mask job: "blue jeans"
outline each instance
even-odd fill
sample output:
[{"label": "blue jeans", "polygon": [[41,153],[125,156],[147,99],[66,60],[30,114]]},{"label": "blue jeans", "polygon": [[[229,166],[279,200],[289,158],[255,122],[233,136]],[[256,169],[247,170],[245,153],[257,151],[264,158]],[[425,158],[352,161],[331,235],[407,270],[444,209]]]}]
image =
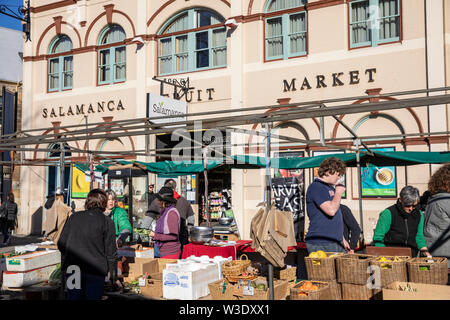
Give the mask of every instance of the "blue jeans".
[{"label": "blue jeans", "polygon": [[154,258],[160,258],[160,247],[155,245],[154,248]]},{"label": "blue jeans", "polygon": [[310,253],[316,251],[321,250],[325,252],[346,252],[346,251],[341,243],[333,242],[313,243],[308,243],[307,241],[306,246],[309,254]]},{"label": "blue jeans", "polygon": [[67,288],[67,292],[66,297],[67,300],[101,300],[103,295],[104,289],[105,276],[94,275],[81,272],[81,289],[71,289]]}]

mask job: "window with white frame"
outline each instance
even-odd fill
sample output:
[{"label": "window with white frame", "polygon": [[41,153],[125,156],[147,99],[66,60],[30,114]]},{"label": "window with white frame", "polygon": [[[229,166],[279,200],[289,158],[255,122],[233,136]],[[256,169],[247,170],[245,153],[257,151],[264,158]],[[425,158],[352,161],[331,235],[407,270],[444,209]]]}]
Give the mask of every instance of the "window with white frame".
[{"label": "window with white frame", "polygon": [[126,36],[125,32],[121,26],[112,23],[102,30],[99,37],[99,46],[117,44],[103,49],[99,49],[98,60],[98,84],[110,84],[118,82],[122,82],[126,80],[126,46],[124,43]]},{"label": "window with white frame", "polygon": [[[306,55],[307,51],[307,15],[304,6],[307,0],[269,0],[266,5],[265,11],[267,16],[265,20],[265,54],[266,60],[285,59],[292,57]],[[299,11],[291,10],[297,8]]]},{"label": "window with white frame", "polygon": [[350,31],[350,48],[368,46],[376,46],[379,44],[397,41],[400,39],[400,0],[357,0],[349,3]]},{"label": "window with white frame", "polygon": [[209,69],[226,66],[227,62],[226,28],[223,25],[225,19],[216,13],[206,9],[192,8],[178,14],[171,19],[161,28],[160,37],[158,44],[158,66],[160,75],[174,74],[200,70]]},{"label": "window with white frame", "polygon": [[48,69],[48,91],[50,92],[66,90],[72,89],[73,85],[73,56],[71,52],[73,48],[71,39],[66,35],[59,35],[52,40],[49,50]]}]

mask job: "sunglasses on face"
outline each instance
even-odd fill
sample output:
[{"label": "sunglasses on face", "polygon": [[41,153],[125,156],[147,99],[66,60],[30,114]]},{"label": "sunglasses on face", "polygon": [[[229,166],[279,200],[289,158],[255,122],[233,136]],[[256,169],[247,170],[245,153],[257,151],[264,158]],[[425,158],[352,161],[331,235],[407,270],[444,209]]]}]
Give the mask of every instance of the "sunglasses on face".
[{"label": "sunglasses on face", "polygon": [[414,208],[418,206],[418,204],[414,204],[408,205],[403,204],[401,205],[405,208]]}]

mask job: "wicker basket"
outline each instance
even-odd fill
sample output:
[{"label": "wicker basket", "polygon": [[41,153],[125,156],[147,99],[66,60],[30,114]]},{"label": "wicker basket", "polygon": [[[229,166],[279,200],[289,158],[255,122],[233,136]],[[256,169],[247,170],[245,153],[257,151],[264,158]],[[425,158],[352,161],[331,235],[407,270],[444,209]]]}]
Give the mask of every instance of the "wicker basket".
[{"label": "wicker basket", "polygon": [[[208,284],[209,292],[210,290],[210,295],[213,300],[237,300],[237,297],[233,295],[234,291],[234,285],[231,284],[225,280],[222,279]],[[224,282],[225,284],[225,291],[224,288]]]},{"label": "wicker basket", "polygon": [[374,294],[373,290],[368,288],[367,285],[361,285],[345,283],[342,283],[342,299],[345,300],[369,300],[373,299]]},{"label": "wicker basket", "polygon": [[370,265],[370,261],[376,256],[361,254],[345,254],[337,257],[336,260],[337,280],[341,283],[364,285],[366,284],[369,278],[368,268]]},{"label": "wicker basket", "polygon": [[308,279],[313,280],[336,280],[336,266],[335,262],[337,257],[343,255],[343,253],[337,253],[327,252],[327,258],[319,258],[305,257],[306,269],[307,269]]},{"label": "wicker basket", "polygon": [[336,281],[338,280],[330,280],[326,281],[323,282],[327,282],[329,285],[329,299],[332,300],[342,300],[342,288],[341,284]]},{"label": "wicker basket", "polygon": [[234,275],[225,276],[226,280],[233,283],[239,282],[241,280],[245,282],[245,281],[254,280],[258,278],[258,276],[254,274],[248,274],[250,275],[242,276],[243,275],[233,276]]},{"label": "wicker basket", "polygon": [[314,291],[300,289],[300,287],[307,281],[303,280],[305,281],[301,281],[293,287],[291,288],[290,293],[290,300],[330,300],[330,288],[329,283],[321,281],[310,281],[314,285],[318,286],[319,289]]},{"label": "wicker basket", "polygon": [[407,268],[406,264],[411,258],[407,256],[383,256],[388,260],[396,258],[401,261],[389,261],[383,262],[377,260],[381,257],[377,257],[371,260],[370,265],[379,267],[381,279],[381,287],[385,288],[391,283],[396,281],[407,282],[408,275],[407,272]]},{"label": "wicker basket", "polygon": [[[249,266],[251,265],[251,261],[249,260],[248,259],[247,255],[244,254],[240,256],[239,260],[234,260],[225,262],[222,266],[222,272],[224,276],[238,276],[242,273],[246,271]],[[244,256],[246,259],[242,259]]]},{"label": "wicker basket", "polygon": [[408,270],[409,282],[420,283],[433,284],[442,285],[446,285],[448,281],[448,271],[447,258],[439,257],[428,258],[413,258],[407,262]]},{"label": "wicker basket", "polygon": [[[243,294],[243,285],[239,289],[235,286],[234,294],[237,296],[238,300],[269,300],[270,296],[269,290],[265,290],[259,289],[254,288],[254,295],[252,296]],[[287,292],[288,282],[285,280],[274,280],[274,300],[283,300],[287,297]],[[263,280],[267,282],[266,277],[258,277],[259,280]]]},{"label": "wicker basket", "polygon": [[287,267],[289,268],[282,269],[280,270],[280,274],[279,276],[280,280],[293,281],[295,281],[297,278],[297,267]]}]

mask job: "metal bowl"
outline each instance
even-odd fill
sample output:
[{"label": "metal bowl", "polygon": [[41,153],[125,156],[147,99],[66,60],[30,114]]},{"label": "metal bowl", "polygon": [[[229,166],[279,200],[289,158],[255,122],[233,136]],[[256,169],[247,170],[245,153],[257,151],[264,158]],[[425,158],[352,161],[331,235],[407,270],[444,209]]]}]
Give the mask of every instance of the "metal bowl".
[{"label": "metal bowl", "polygon": [[212,240],[214,236],[214,229],[210,227],[198,226],[191,228],[190,236],[191,242],[195,244],[202,244],[208,242]]},{"label": "metal bowl", "polygon": [[234,217],[223,217],[219,218],[219,224],[222,225],[226,226],[231,225],[234,220]]}]

